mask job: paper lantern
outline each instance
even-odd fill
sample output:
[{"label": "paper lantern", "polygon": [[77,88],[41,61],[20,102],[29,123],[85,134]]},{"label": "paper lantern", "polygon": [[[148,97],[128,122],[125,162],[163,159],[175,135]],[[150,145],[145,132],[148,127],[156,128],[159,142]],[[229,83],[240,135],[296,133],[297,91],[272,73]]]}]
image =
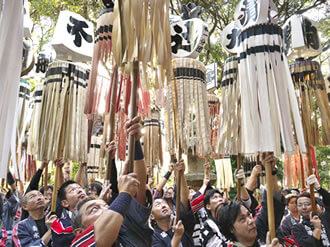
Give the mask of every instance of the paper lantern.
[{"label": "paper lantern", "polygon": [[177,21],[171,24],[171,42],[172,54],[173,58],[178,57],[182,57],[197,58],[202,50],[204,46],[207,42],[208,36],[209,34],[207,24],[201,20],[197,18],[192,18],[192,19],[181,21]]},{"label": "paper lantern", "polygon": [[284,39],[285,47],[285,51],[289,59],[293,59],[303,57],[318,56],[322,51],[322,49],[315,22],[301,15],[294,15],[288,19],[283,28]]},{"label": "paper lantern", "polygon": [[91,61],[93,50],[93,36],[94,28],[92,23],[88,21],[78,14],[68,11],[61,11],[57,22],[52,43],[52,45],[56,52],[57,59],[66,60],[70,60],[76,62],[86,62]]}]

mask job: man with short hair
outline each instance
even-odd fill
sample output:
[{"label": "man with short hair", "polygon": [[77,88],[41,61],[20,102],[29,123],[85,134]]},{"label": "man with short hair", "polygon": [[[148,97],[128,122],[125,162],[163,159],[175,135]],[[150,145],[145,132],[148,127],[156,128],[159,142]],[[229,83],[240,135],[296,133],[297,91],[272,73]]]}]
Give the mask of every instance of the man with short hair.
[{"label": "man with short hair", "polygon": [[45,206],[45,198],[40,192],[36,190],[32,190],[22,197],[21,202],[22,208],[29,212],[29,217],[22,221],[18,222],[15,226],[13,230],[13,240],[14,244],[18,247],[23,246],[51,246],[50,242],[51,240],[51,233],[50,226],[57,216],[48,214],[45,218],[44,212]]},{"label": "man with short hair", "polygon": [[179,247],[181,242],[183,247],[188,247],[193,246],[193,241],[192,237],[194,226],[194,218],[193,214],[188,197],[189,192],[184,173],[184,163],[182,159],[181,161],[176,164],[176,169],[181,177],[181,184],[175,186],[181,186],[181,190],[180,197],[181,205],[176,205],[177,207],[182,206],[182,210],[180,210],[180,217],[178,220],[175,216],[175,221],[172,217],[172,211],[166,200],[163,198],[158,198],[154,201],[150,217],[153,223],[154,231],[152,238],[152,246],[155,247],[168,246]]},{"label": "man with short hair", "polygon": [[69,180],[62,184],[58,191],[58,200],[60,201],[60,205],[64,208],[68,210],[68,213],[64,214],[61,218],[56,219],[51,226],[52,233],[53,247],[69,247],[71,243],[75,236],[72,231],[71,218],[70,216],[78,202],[82,200],[87,196],[83,188],[77,183],[73,181]]},{"label": "man with short hair", "polygon": [[206,247],[217,246],[219,247],[226,242],[226,239],[220,231],[215,221],[215,215],[217,208],[222,206],[225,202],[225,199],[220,191],[213,189],[207,191],[204,197],[204,206],[208,214],[208,219],[204,221],[203,225],[201,228],[200,233],[200,237],[202,245]]},{"label": "man with short hair", "polygon": [[136,174],[129,174],[129,175],[120,176],[118,185],[120,194],[117,197],[112,203],[110,207],[102,200],[87,197],[78,203],[74,211],[72,219],[72,225],[74,233],[76,237],[73,241],[71,247],[104,246],[112,246],[116,241],[123,221],[132,199],[136,194],[140,183],[136,178]]},{"label": "man with short hair", "polygon": [[309,193],[304,193],[298,196],[297,201],[297,206],[299,214],[301,218],[300,223],[293,226],[292,229],[292,236],[297,244],[300,246],[317,247],[321,247],[330,246],[330,194],[325,190],[321,187],[314,174],[307,178],[306,182],[309,185],[313,184],[315,189],[321,194],[325,208],[325,212],[320,215],[313,215],[312,210],[312,202]]}]

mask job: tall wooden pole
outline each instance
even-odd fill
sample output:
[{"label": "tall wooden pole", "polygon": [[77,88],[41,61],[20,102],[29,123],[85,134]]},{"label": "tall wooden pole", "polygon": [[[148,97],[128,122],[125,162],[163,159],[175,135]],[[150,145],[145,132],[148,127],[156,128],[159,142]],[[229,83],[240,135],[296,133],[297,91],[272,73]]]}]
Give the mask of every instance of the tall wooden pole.
[{"label": "tall wooden pole", "polygon": [[[137,103],[138,97],[137,93],[139,80],[139,62],[134,60],[133,65],[133,78],[131,87],[130,106],[129,119],[132,120],[137,114]],[[128,141],[128,173],[134,172],[133,171],[134,158],[135,148],[135,137],[134,135],[130,135]]]},{"label": "tall wooden pole", "polygon": [[[313,212],[315,212],[317,211],[315,197],[314,188],[314,184],[311,184],[309,188],[310,188],[310,197],[312,204],[312,208]],[[307,148],[308,164],[308,174],[309,176],[313,174],[312,162],[311,157],[310,146],[308,142],[307,144]]]},{"label": "tall wooden pole", "polygon": [[54,183],[52,199],[51,208],[51,212],[55,212],[56,211],[56,207],[57,193],[59,181],[59,176],[60,170],[61,168],[56,166],[55,169],[55,179]]},{"label": "tall wooden pole", "polygon": [[267,198],[268,220],[268,224],[269,230],[271,237],[271,239],[275,238],[275,225],[274,208],[273,189],[273,181],[272,168],[271,163],[265,163],[266,177]]},{"label": "tall wooden pole", "polygon": [[45,196],[48,189],[48,163],[44,170],[44,194]]},{"label": "tall wooden pole", "polygon": [[[210,169],[205,169],[204,172],[204,178],[210,179]],[[209,162],[209,158],[205,158],[204,163],[205,163]]]},{"label": "tall wooden pole", "polygon": [[[181,175],[182,171],[177,171],[176,174],[176,213],[177,221],[179,220],[180,214],[180,210],[181,192]],[[180,145],[179,143],[178,154],[177,156],[178,158],[177,162],[180,162],[182,154],[182,150]]]},{"label": "tall wooden pole", "polygon": [[300,186],[303,190],[305,188],[305,184],[304,169],[304,162],[303,157],[299,149],[300,161],[300,167],[301,171],[300,176]]},{"label": "tall wooden pole", "polygon": [[[237,183],[237,200],[240,201],[241,199],[241,182],[238,178]],[[238,172],[241,168],[242,162],[242,158],[240,152],[237,156],[237,170]]]},{"label": "tall wooden pole", "polygon": [[[111,143],[114,139],[115,135],[115,106],[117,93],[118,77],[118,67],[119,66],[115,65],[113,71],[111,94],[110,104],[109,111],[109,115],[105,117],[109,117],[110,133],[110,137],[109,139]],[[111,160],[111,152],[109,152],[108,155],[107,159],[108,161],[106,172],[106,181],[108,182],[110,181],[111,165],[112,161]]]}]

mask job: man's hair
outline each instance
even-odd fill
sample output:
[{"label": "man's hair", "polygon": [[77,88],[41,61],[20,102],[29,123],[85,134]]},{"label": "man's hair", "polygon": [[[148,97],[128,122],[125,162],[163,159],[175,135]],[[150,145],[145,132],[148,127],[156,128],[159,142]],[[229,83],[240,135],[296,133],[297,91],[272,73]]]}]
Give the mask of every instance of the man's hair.
[{"label": "man's hair", "polygon": [[286,202],[287,207],[289,203],[290,203],[291,199],[296,198],[296,200],[298,196],[294,194],[289,194],[285,197],[286,201]]},{"label": "man's hair", "polygon": [[209,204],[210,203],[210,199],[214,196],[214,194],[218,193],[219,194],[222,196],[223,196],[223,192],[222,194],[219,190],[214,189],[210,189],[212,190],[208,190],[205,194],[204,199],[204,204],[205,206]]},{"label": "man's hair", "polygon": [[26,192],[22,198],[20,200],[20,205],[22,206],[27,204],[27,199],[28,201],[27,195],[31,192],[36,191],[40,192],[37,190],[33,190]]},{"label": "man's hair", "polygon": [[[152,205],[154,205],[154,202],[157,200],[161,200],[166,203],[168,204],[167,200],[161,197],[157,197],[156,199],[155,197]],[[156,221],[149,218],[150,220],[151,225],[154,229],[157,224]],[[153,211],[152,209],[150,215],[153,215]]]},{"label": "man's hair", "polygon": [[241,206],[244,205],[240,202],[232,202],[228,203],[224,203],[226,204],[220,208],[220,210],[216,212],[216,221],[219,227],[221,233],[228,239],[232,241],[236,241],[237,240],[235,236],[232,232],[234,228],[234,224],[238,216],[240,215],[241,211]]},{"label": "man's hair", "polygon": [[71,218],[72,228],[74,230],[78,228],[83,228],[84,230],[84,226],[82,224],[82,213],[80,211],[81,207],[86,203],[89,201],[94,200],[96,199],[93,197],[87,197],[85,198],[79,202],[78,203],[75,207],[74,211]]},{"label": "man's hair", "polygon": [[22,206],[27,204],[27,194],[29,193],[26,193],[20,200],[20,205]]},{"label": "man's hair", "polygon": [[60,202],[67,199],[66,196],[66,192],[65,190],[69,185],[74,184],[79,184],[76,182],[71,180],[67,180],[69,181],[64,182],[61,186],[58,191],[58,197],[60,201]]},{"label": "man's hair", "polygon": [[299,198],[303,198],[303,197],[311,199],[310,198],[310,193],[304,193],[300,194],[297,198],[297,202]]},{"label": "man's hair", "polygon": [[[52,185],[48,185],[47,188],[47,190],[50,189],[53,191],[53,186]],[[44,192],[44,187],[41,187],[39,191],[43,194],[44,194],[45,190]]]},{"label": "man's hair", "polygon": [[94,189],[96,190],[96,194],[99,196],[102,190],[102,184],[98,182],[94,182],[90,184],[89,187],[90,189],[94,190]]}]

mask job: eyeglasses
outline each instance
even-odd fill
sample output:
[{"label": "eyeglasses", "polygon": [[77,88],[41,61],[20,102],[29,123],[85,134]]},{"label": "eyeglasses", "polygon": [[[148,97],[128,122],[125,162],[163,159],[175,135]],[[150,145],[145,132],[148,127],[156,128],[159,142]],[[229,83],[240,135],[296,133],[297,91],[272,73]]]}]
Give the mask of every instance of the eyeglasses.
[{"label": "eyeglasses", "polygon": [[307,206],[305,207],[311,206],[311,203],[310,202],[306,202],[304,203],[298,203],[297,206],[300,207]]}]

